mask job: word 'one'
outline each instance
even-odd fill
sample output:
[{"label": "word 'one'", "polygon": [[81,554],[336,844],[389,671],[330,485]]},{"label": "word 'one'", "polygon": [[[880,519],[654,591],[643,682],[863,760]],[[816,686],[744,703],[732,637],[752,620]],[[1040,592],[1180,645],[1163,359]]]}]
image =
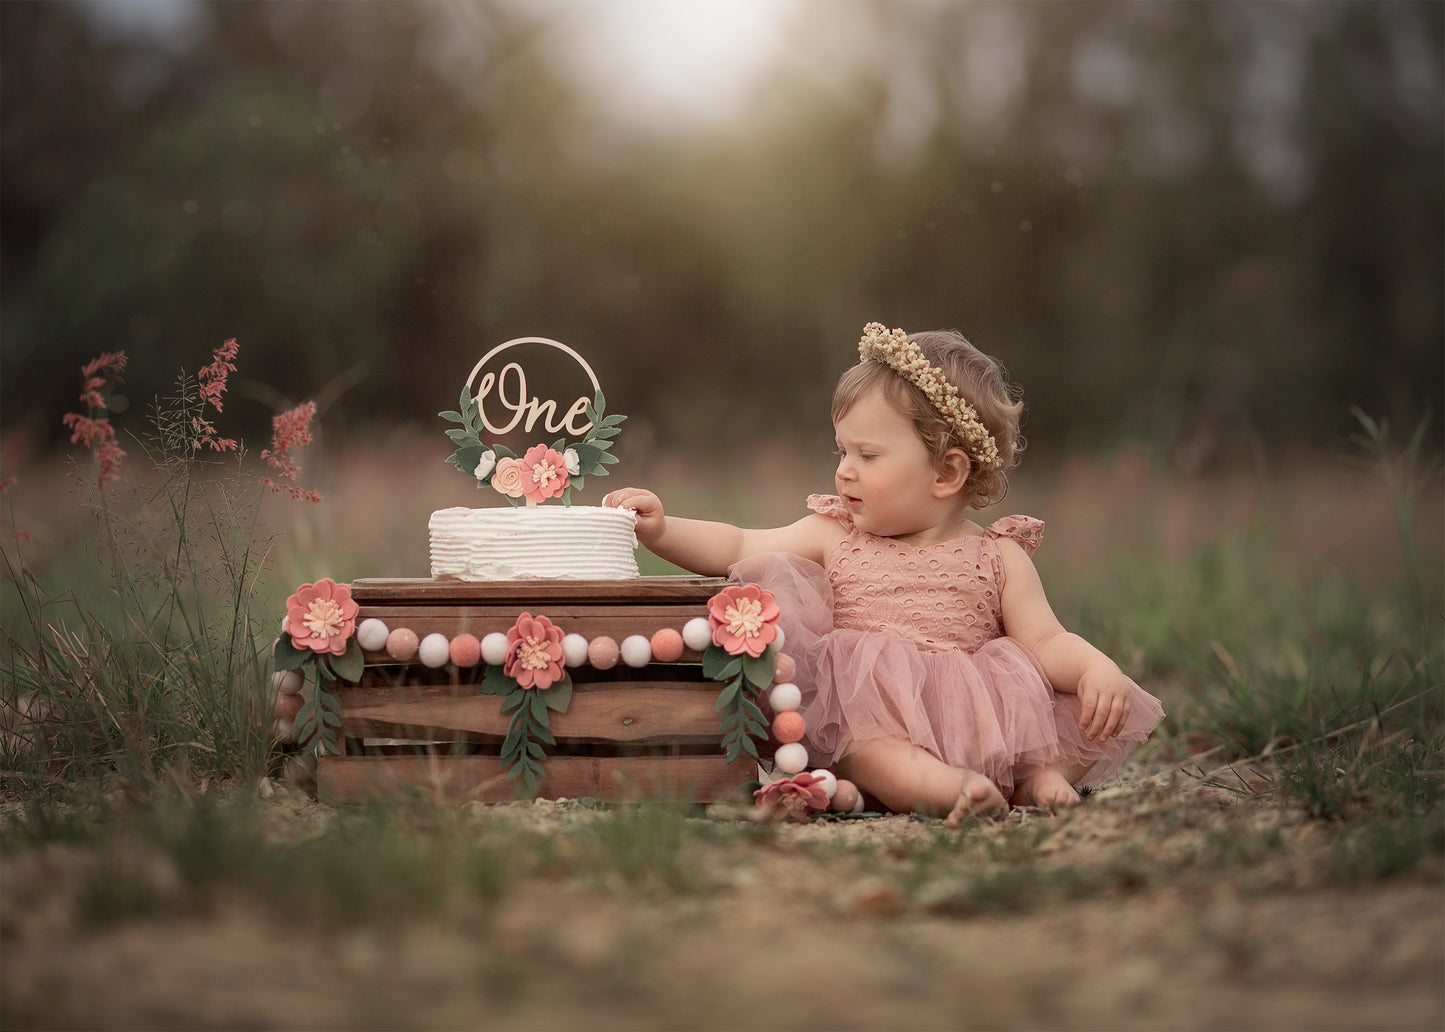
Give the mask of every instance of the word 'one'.
[{"label": "word 'one'", "polygon": [[[540,418],[547,433],[553,434],[565,431],[568,436],[583,437],[594,425],[585,417],[589,399],[584,396],[577,397],[561,419],[557,419],[558,403],[551,399],[543,400],[529,393],[525,372],[519,363],[511,362],[502,367],[498,373],[485,373],[478,383],[475,397],[483,425],[489,432],[500,436],[511,432],[521,423],[525,432],[531,433]],[[489,397],[508,415],[502,423],[494,422],[488,413]]]}]

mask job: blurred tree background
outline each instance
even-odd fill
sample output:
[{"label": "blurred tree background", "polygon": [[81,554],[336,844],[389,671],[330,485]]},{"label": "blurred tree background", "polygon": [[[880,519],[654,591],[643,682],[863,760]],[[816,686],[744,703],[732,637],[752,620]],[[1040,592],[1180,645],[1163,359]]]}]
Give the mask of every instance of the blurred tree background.
[{"label": "blurred tree background", "polygon": [[730,449],[775,437],[826,441],[830,390],[869,319],[913,329],[952,325],[1004,360],[1027,389],[1030,436],[1060,450],[1141,439],[1185,471],[1295,450],[1329,450],[1352,429],[1351,403],[1405,425],[1441,408],[1445,381],[1445,107],[1445,4],[1427,2],[896,2],[757,0],[753,3],[561,2],[6,2],[0,5],[0,407],[7,445],[34,451],[64,442],[60,414],[76,406],[79,365],[102,350],[126,349],[133,400],[165,391],[183,364],[193,372],[225,338],[240,338],[241,367],[224,430],[265,436],[270,415],[289,400],[322,399],[327,432],[381,431],[406,423],[435,429],[474,361],[490,346],[523,333],[558,337],[594,361],[614,411],[633,413],[658,442],[693,449],[725,432]]}]

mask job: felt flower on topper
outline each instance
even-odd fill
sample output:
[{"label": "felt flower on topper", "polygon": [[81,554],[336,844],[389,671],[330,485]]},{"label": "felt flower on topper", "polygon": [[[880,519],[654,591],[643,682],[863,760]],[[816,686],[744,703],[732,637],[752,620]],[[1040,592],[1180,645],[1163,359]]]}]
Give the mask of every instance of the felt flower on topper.
[{"label": "felt flower on topper", "polygon": [[713,630],[713,643],[734,656],[745,655],[758,658],[778,636],[776,622],[780,612],[773,593],[756,584],[728,585],[711,598],[708,604],[708,618]]},{"label": "felt flower on topper", "polygon": [[526,469],[523,461],[514,457],[505,457],[497,462],[491,477],[491,486],[505,496],[512,499],[520,499],[526,495]]},{"label": "felt flower on topper", "polygon": [[522,486],[524,495],[530,505],[559,497],[566,491],[570,483],[565,456],[552,448],[538,444],[529,449],[521,459],[523,470]]},{"label": "felt flower on topper", "polygon": [[800,773],[792,777],[773,781],[756,790],[754,796],[758,807],[771,809],[774,815],[789,818],[804,818],[812,812],[827,810],[830,801],[823,786],[826,779],[819,775],[808,773]]},{"label": "felt flower on topper", "polygon": [[302,585],[287,601],[287,614],[285,629],[296,649],[339,656],[347,652],[347,643],[355,631],[358,604],[352,599],[349,586],[337,584],[328,577],[315,583]]},{"label": "felt flower on topper", "polygon": [[533,617],[530,613],[523,613],[507,634],[508,649],[502,670],[506,676],[515,680],[520,688],[545,690],[565,675],[562,644],[563,632],[544,616]]}]

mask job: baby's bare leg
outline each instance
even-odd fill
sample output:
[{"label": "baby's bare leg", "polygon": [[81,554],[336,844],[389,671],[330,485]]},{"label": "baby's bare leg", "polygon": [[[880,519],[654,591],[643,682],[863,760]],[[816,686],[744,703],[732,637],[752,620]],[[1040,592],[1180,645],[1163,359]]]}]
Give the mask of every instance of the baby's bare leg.
[{"label": "baby's bare leg", "polygon": [[881,738],[859,744],[836,764],[839,771],[891,810],[900,811],[912,810],[946,818],[950,825],[956,825],[965,817],[1005,808],[1006,804],[999,789],[980,773],[948,765],[921,748],[901,739]]}]

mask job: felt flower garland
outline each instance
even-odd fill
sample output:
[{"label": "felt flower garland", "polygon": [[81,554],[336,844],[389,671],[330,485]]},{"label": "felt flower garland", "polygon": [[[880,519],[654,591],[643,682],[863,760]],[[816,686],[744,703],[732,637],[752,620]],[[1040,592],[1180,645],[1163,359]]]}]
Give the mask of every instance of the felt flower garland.
[{"label": "felt flower garland", "polygon": [[441,418],[461,425],[445,431],[458,448],[446,461],[475,479],[479,487],[491,486],[514,506],[533,505],[555,498],[570,506],[572,489],[581,489],[587,476],[607,476],[607,466],[620,461],[610,450],[626,415],[605,415],[605,398],[600,388],[583,412],[591,425],[583,439],[570,447],[561,439],[550,446],[537,443],[520,456],[503,446],[483,440],[484,426],[478,402],[467,386],[461,392],[458,411],[449,410],[439,413]]},{"label": "felt flower garland", "polygon": [[501,662],[487,667],[480,686],[481,693],[504,696],[499,712],[511,715],[501,750],[500,763],[510,781],[520,779],[519,787],[528,795],[536,796],[543,776],[546,754],[541,743],[555,746],[556,741],[550,730],[550,712],[566,712],[571,700],[573,684],[565,669],[562,644],[563,632],[547,618],[524,612],[506,635],[506,648]]},{"label": "felt flower garland", "polygon": [[295,738],[302,749],[336,757],[343,754],[338,739],[342,721],[341,706],[330,686],[337,681],[359,681],[365,664],[362,650],[355,637],[358,608],[347,585],[338,585],[328,577],[311,584],[304,584],[288,598],[282,636],[276,643],[272,654],[277,672],[313,670],[314,694],[300,705],[293,722]]}]

